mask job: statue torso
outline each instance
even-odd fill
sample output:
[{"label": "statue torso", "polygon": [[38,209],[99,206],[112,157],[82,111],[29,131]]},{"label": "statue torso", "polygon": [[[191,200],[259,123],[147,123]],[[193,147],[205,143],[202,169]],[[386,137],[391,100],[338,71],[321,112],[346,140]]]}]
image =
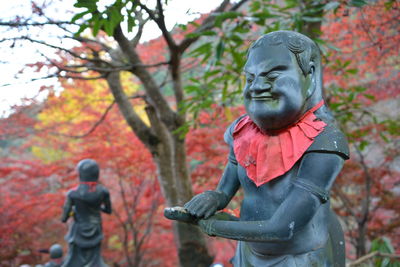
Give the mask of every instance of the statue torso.
[{"label": "statue torso", "polygon": [[[244,196],[241,208],[240,220],[247,221],[261,221],[270,219],[289,194],[293,188],[292,181],[296,178],[302,159],[301,157],[292,168],[282,175],[258,187],[247,175],[244,167],[237,163],[233,148],[233,138],[232,134],[236,123],[241,119],[239,117],[228,129],[225,134],[225,141],[231,146],[229,159],[232,163],[237,164],[237,169],[239,181],[243,190]],[[328,239],[328,224],[330,209],[330,202],[328,201],[320,206],[317,212],[306,226],[301,230],[295,233],[293,237],[290,241],[278,243],[260,242],[249,242],[250,247],[257,253],[273,255],[288,254],[296,254],[303,253],[323,247]],[[314,142],[309,148],[306,153],[315,151],[322,152],[336,153],[340,155],[344,158],[348,158],[348,149],[346,140],[342,133],[333,125],[328,125],[324,131],[315,138]]]},{"label": "statue torso", "polygon": [[101,185],[97,185],[97,189],[92,192],[86,190],[82,184],[77,189],[70,191],[69,197],[70,197],[73,203],[74,207],[74,218],[75,222],[84,222],[97,223],[101,223],[101,212],[100,208],[102,203],[104,199],[105,193],[104,189]]},{"label": "statue torso", "polygon": [[[240,219],[244,221],[258,221],[267,220],[272,217],[275,212],[286,198],[293,186],[291,182],[296,176],[300,160],[290,171],[279,177],[265,184],[258,187],[247,177],[245,170],[242,166],[238,165],[238,174],[241,186],[244,193],[244,198],[241,207]],[[249,242],[251,248],[256,252],[261,254],[278,255],[284,251],[284,254],[295,254],[302,253],[317,249],[324,246],[328,237],[328,223],[327,223],[329,208],[329,202],[320,206],[318,211],[305,228],[297,232],[290,241],[280,243],[256,242]]]}]

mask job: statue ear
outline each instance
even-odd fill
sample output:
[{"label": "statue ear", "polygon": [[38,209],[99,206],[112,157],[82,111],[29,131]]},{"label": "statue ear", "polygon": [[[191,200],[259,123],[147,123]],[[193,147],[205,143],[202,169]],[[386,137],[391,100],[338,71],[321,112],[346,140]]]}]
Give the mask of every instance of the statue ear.
[{"label": "statue ear", "polygon": [[309,88],[307,90],[307,98],[308,98],[314,93],[316,86],[316,80],[315,67],[314,62],[311,61],[309,64],[309,69],[308,78],[310,82],[309,84]]}]

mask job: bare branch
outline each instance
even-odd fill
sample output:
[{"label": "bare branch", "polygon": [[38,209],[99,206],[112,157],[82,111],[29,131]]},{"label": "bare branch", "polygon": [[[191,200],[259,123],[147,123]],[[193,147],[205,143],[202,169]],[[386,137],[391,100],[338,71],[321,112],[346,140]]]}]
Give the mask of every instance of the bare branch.
[{"label": "bare branch", "polygon": [[79,42],[88,43],[92,43],[100,45],[105,51],[109,52],[112,48],[103,43],[98,40],[88,38],[80,36],[64,36],[64,38],[68,39],[72,39],[77,41]]},{"label": "bare branch", "polygon": [[[200,26],[193,32],[196,33],[200,33],[209,30],[214,26],[215,18],[214,14],[217,13],[225,11],[230,2],[229,0],[224,0],[216,10],[206,18],[204,20],[201,26]],[[179,51],[183,52],[184,51],[192,44],[197,41],[200,37],[200,36],[196,37],[192,37],[186,38],[179,44]],[[230,8],[228,11],[234,11],[238,9],[249,0],[241,0]]]},{"label": "bare branch", "polygon": [[40,40],[33,39],[27,36],[21,36],[23,37],[14,38],[14,40],[25,40],[29,41],[33,43],[37,43],[51,48],[63,51],[75,57],[80,59],[85,60],[91,61],[91,59],[86,58],[79,55],[75,53],[68,49],[55,45],[50,44]]},{"label": "bare branch", "polygon": [[351,208],[354,206],[344,193],[343,193],[341,189],[338,185],[334,184],[333,187],[334,192],[335,192],[340,199],[342,201],[343,205],[348,212],[357,220],[357,216],[355,211]]},{"label": "bare branch", "polygon": [[93,71],[102,72],[124,71],[129,71],[136,67],[149,68],[158,67],[163,65],[167,65],[170,63],[168,62],[159,62],[159,63],[144,65],[146,64],[135,64],[120,66],[114,66],[109,68],[99,67],[91,65],[86,64],[72,65],[65,65],[63,70],[67,71],[71,71],[67,69],[80,68],[86,68],[86,71],[93,70]]},{"label": "bare branch", "polygon": [[50,21],[41,23],[39,22],[1,22],[0,20],[0,26],[16,27],[29,26],[36,26],[55,25],[67,25],[65,24],[73,25],[77,25],[76,23],[72,23],[69,21]]},{"label": "bare branch", "polygon": [[[111,110],[116,102],[114,99],[111,103],[105,110],[98,121],[95,122],[92,126],[86,133],[79,135],[71,135],[56,133],[50,133],[53,135],[66,137],[78,139],[83,138],[88,136],[96,130],[99,125],[105,120],[108,114]],[[132,99],[143,98],[146,96],[142,95],[134,95],[129,97],[129,99]]]},{"label": "bare branch", "polygon": [[94,132],[101,123],[105,120],[107,115],[114,105],[115,103],[115,99],[106,109],[103,113],[99,120],[85,133],[80,135],[68,135],[53,133],[53,135],[59,135],[68,137],[73,138],[83,138],[89,135]]},{"label": "bare branch", "polygon": [[397,259],[400,259],[400,255],[399,254],[395,254],[385,253],[377,251],[375,251],[363,256],[356,260],[348,264],[347,263],[347,267],[357,266],[373,258],[374,257],[385,257]]},{"label": "bare branch", "polygon": [[139,22],[137,34],[135,36],[132,40],[131,42],[134,47],[135,47],[138,45],[143,33],[143,30],[145,25],[150,19],[150,17],[143,19],[142,13],[135,9],[135,11],[134,9],[135,17]]},{"label": "bare branch", "polygon": [[363,200],[361,213],[362,217],[358,223],[366,223],[369,217],[369,211],[371,199],[371,187],[373,180],[368,168],[365,162],[364,156],[363,155],[357,146],[355,146],[355,149],[360,158],[359,164],[360,163],[363,169],[365,176],[366,179],[365,184],[365,190],[366,196]]},{"label": "bare branch", "polygon": [[161,31],[164,38],[170,50],[172,51],[177,49],[177,46],[172,36],[168,30],[167,29],[165,24],[165,20],[163,10],[163,6],[161,0],[157,0],[157,6],[156,8],[158,13],[158,17],[154,12],[154,11],[150,9],[145,5],[139,2],[139,6],[148,13],[149,17],[156,23],[158,27]]}]

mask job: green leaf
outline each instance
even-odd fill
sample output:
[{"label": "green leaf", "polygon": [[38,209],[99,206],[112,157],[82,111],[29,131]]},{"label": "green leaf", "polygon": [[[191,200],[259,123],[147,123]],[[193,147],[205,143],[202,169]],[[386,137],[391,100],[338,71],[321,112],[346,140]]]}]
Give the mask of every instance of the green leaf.
[{"label": "green leaf", "polygon": [[217,34],[215,33],[217,32],[213,31],[209,30],[211,31],[207,31],[201,32],[202,37],[203,36],[213,36]]},{"label": "green leaf", "polygon": [[317,22],[322,21],[322,18],[320,17],[314,17],[302,16],[302,20],[308,22]]},{"label": "green leaf", "polygon": [[364,7],[362,6],[368,5],[368,2],[364,0],[353,0],[351,1],[350,2],[350,6],[359,7]]},{"label": "green leaf", "polygon": [[198,56],[203,54],[210,53],[212,49],[212,44],[211,42],[207,42],[190,52],[190,55],[194,56]]},{"label": "green leaf", "polygon": [[79,29],[74,35],[77,36],[79,36],[84,30],[88,28],[88,25],[86,24],[82,24]]},{"label": "green leaf", "polygon": [[336,1],[331,1],[324,5],[324,10],[327,11],[338,8],[340,5],[340,3]]},{"label": "green leaf", "polygon": [[346,72],[354,75],[358,73],[358,70],[356,69],[349,69],[347,70],[346,71]]},{"label": "green leaf", "polygon": [[260,2],[256,1],[252,2],[251,1],[250,7],[250,11],[253,12],[254,12],[260,9],[261,7],[261,6]]},{"label": "green leaf", "polygon": [[220,74],[220,70],[218,69],[216,70],[208,71],[204,74],[204,78],[205,80],[210,77],[218,74],[219,72]]},{"label": "green leaf", "polygon": [[89,10],[87,11],[85,11],[77,14],[73,16],[73,18],[71,20],[72,23],[74,23],[79,19],[86,15],[87,14],[91,13],[90,12]]},{"label": "green leaf", "polygon": [[369,144],[369,142],[364,140],[360,142],[359,148],[362,152]]},{"label": "green leaf", "polygon": [[86,8],[91,12],[93,12],[97,10],[97,4],[98,0],[78,0],[77,3],[74,4],[74,7],[81,8]]},{"label": "green leaf", "polygon": [[341,49],[329,43],[327,43],[326,46],[331,49],[336,51],[341,52]]},{"label": "green leaf", "polygon": [[133,17],[129,15],[128,18],[127,22],[128,24],[128,32],[131,32],[134,26],[136,26],[136,23],[134,17]]},{"label": "green leaf", "polygon": [[382,139],[383,140],[387,143],[391,142],[390,141],[388,137],[387,138],[383,132],[379,132],[379,134]]},{"label": "green leaf", "polygon": [[184,87],[186,92],[188,93],[192,93],[200,90],[202,89],[198,86],[192,85],[188,85]]},{"label": "green leaf", "polygon": [[108,36],[112,36],[114,31],[114,24],[109,21],[106,21],[102,24],[104,24],[104,30]]},{"label": "green leaf", "polygon": [[219,28],[221,27],[223,22],[228,19],[234,19],[242,15],[241,13],[233,11],[228,11],[230,12],[224,12],[217,16],[215,20],[215,26]]},{"label": "green leaf", "polygon": [[222,57],[224,53],[225,47],[225,45],[223,40],[220,40],[220,41],[217,46],[216,49],[216,60],[219,61]]},{"label": "green leaf", "polygon": [[94,36],[98,36],[97,35],[99,31],[103,25],[104,24],[104,20],[100,18],[96,19],[95,18],[92,30]]}]

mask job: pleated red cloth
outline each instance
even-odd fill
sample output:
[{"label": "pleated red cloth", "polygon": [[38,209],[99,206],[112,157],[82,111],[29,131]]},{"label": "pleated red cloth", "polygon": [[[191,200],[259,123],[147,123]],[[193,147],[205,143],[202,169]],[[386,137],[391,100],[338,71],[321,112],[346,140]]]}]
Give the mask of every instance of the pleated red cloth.
[{"label": "pleated red cloth", "polygon": [[317,119],[314,112],[324,104],[323,100],[306,112],[298,122],[279,132],[275,135],[264,134],[248,116],[243,117],[236,125],[233,132],[235,157],[238,163],[246,169],[247,175],[258,187],[276,178],[289,171],[311,145],[316,137],[324,130],[326,123]]}]

